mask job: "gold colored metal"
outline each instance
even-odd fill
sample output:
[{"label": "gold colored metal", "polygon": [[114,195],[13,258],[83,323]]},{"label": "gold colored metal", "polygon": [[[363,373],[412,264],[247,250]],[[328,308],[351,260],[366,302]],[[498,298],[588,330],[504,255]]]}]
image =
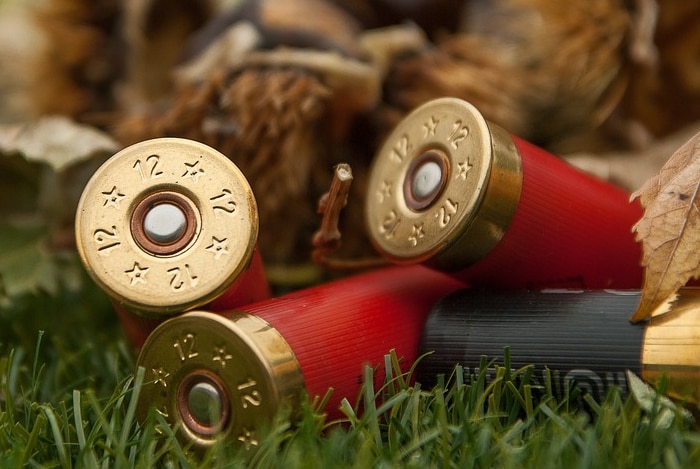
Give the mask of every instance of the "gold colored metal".
[{"label": "gold colored metal", "polygon": [[680,290],[678,298],[669,305],[662,305],[659,310],[668,311],[652,316],[645,330],[642,354],[642,378],[651,383],[657,383],[664,378],[668,379],[667,394],[671,397],[688,402],[700,403],[700,288],[687,287]]},{"label": "gold colored metal", "polygon": [[510,135],[502,129],[487,122],[471,104],[455,98],[439,98],[418,107],[398,124],[375,157],[372,167],[367,191],[366,220],[370,236],[376,248],[388,259],[397,263],[427,262],[446,270],[464,268],[480,259],[496,246],[506,231],[518,204],[522,187],[522,169],[520,156]]},{"label": "gold colored metal", "polygon": [[[190,445],[196,450],[204,450],[220,440],[242,445],[249,449],[258,445],[263,432],[283,406],[288,405],[294,410],[304,388],[302,373],[294,353],[279,332],[259,317],[245,313],[236,313],[228,318],[210,312],[194,311],[168,320],[155,329],[143,345],[136,366],[145,368],[147,384],[143,386],[137,405],[137,418],[143,421],[153,407],[178,431],[178,437],[183,444]],[[197,399],[212,402],[208,410],[195,403]]]},{"label": "gold colored metal", "polygon": [[[240,275],[251,261],[258,234],[258,212],[251,188],[242,173],[227,157],[206,145],[186,139],[164,138],[141,142],[116,153],[98,169],[87,184],[80,199],[76,217],[76,238],[82,261],[93,279],[115,300],[128,309],[146,315],[162,317],[206,304],[226,290]],[[185,226],[162,239],[144,227],[147,215],[161,204],[170,204],[185,217]]]}]

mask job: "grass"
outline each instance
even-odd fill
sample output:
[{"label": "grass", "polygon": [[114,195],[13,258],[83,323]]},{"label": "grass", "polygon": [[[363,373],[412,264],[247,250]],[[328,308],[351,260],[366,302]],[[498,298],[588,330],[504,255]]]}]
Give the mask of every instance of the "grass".
[{"label": "grass", "polygon": [[361,393],[343,401],[344,423],[327,422],[314,405],[304,404],[299,421],[292,423],[281,414],[256,452],[246,452],[232,445],[219,445],[198,459],[177,442],[171,429],[155,411],[141,424],[134,420],[134,404],[143,385],[143,373],[133,369],[135,356],[125,342],[107,299],[86,282],[80,290],[63,288],[56,294],[29,293],[0,309],[0,467],[110,468],[139,467],[383,468],[478,467],[589,468],[700,467],[700,432],[687,411],[656,394],[623,396],[614,388],[600,404],[585,396],[572,395],[559,401],[546,389],[535,389],[529,379],[530,367],[512,371],[508,359],[502,364],[483,362],[481,368],[495,367],[495,379],[488,383],[484,374],[470,375],[459,366],[433,388],[411,385],[407,375],[400,374],[397,357],[388,353],[384,366],[391,378],[381,389],[374,389],[371,370],[367,368]]}]

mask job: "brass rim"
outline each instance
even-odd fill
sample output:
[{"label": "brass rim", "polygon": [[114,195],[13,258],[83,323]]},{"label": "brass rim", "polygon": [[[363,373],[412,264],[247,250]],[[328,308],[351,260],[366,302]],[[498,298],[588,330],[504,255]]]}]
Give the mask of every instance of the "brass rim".
[{"label": "brass rim", "polygon": [[[263,434],[283,406],[289,405],[292,410],[297,408],[304,386],[300,367],[292,350],[279,332],[259,317],[244,313],[235,313],[229,318],[203,311],[194,311],[163,322],[146,340],[137,359],[137,367],[144,367],[147,384],[143,386],[136,409],[137,417],[143,422],[152,408],[163,416],[178,432],[179,440],[198,451],[206,449],[216,442],[222,440],[251,449],[257,446]],[[221,399],[217,419],[209,422],[199,416],[201,411],[190,408],[188,397],[194,387],[203,383],[213,389],[212,395]]]},{"label": "brass rim", "polygon": [[642,376],[646,381],[657,384],[663,380],[667,380],[666,393],[670,396],[687,402],[700,403],[700,387],[697,383],[700,379],[700,336],[697,331],[700,330],[700,287],[687,287],[680,290],[677,299],[670,299],[655,312],[646,327],[641,357],[642,367]]},{"label": "brass rim", "polygon": [[[465,267],[484,256],[498,244],[509,224],[518,205],[522,184],[522,169],[520,156],[510,136],[503,130],[488,123],[470,103],[454,98],[439,98],[418,107],[397,125],[377,154],[372,165],[367,193],[366,220],[371,238],[376,248],[388,259],[398,263],[430,262],[447,269]],[[418,198],[411,189],[420,169],[428,161],[432,166]]]},{"label": "brass rim", "polygon": [[[86,186],[80,199],[76,216],[76,238],[82,261],[94,280],[116,301],[132,311],[153,316],[166,316],[206,304],[225,291],[243,272],[251,260],[258,233],[257,207],[250,186],[241,172],[227,157],[206,145],[186,139],[164,138],[145,141],[128,147],[114,155],[97,170]],[[183,233],[173,232],[172,240],[161,241],[144,230],[144,221],[149,211],[168,203],[185,219]]]}]

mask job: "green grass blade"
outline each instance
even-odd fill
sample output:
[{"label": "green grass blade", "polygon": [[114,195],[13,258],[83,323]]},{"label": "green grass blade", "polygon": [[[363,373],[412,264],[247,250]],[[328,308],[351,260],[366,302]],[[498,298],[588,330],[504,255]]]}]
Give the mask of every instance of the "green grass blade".
[{"label": "green grass blade", "polygon": [[26,440],[24,449],[21,457],[21,461],[23,465],[28,463],[33,453],[38,452],[39,441],[39,437],[46,427],[47,419],[45,415],[42,413],[37,415],[28,437]]},{"label": "green grass blade", "polygon": [[52,408],[48,405],[42,405],[41,409],[48,420],[52,433],[54,442],[54,446],[58,454],[61,467],[65,469],[69,469],[72,468],[72,463],[66,448],[61,429],[56,416]]}]

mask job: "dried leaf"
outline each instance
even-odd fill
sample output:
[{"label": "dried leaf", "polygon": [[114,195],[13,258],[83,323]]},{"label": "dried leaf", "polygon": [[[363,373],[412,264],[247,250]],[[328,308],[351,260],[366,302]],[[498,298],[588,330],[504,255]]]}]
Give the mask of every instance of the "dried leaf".
[{"label": "dried leaf", "polygon": [[65,117],[53,116],[21,124],[0,125],[0,219],[5,221],[32,218],[41,220],[50,227],[51,245],[55,247],[71,246],[73,242],[73,220],[78,200],[87,181],[101,163],[119,148],[118,144],[106,134],[89,126],[80,125]]},{"label": "dried leaf", "polygon": [[119,148],[119,144],[106,134],[88,126],[78,124],[66,117],[60,116],[47,116],[29,124],[0,126],[0,154],[22,154],[27,160],[47,163],[57,172],[76,163],[83,161],[99,153],[113,153]]},{"label": "dried leaf", "polygon": [[642,242],[643,252],[642,265],[645,269],[644,283],[639,306],[631,320],[638,321],[650,317],[655,310],[670,298],[674,297],[678,289],[686,284],[689,279],[700,275],[700,133],[692,138],[677,151],[671,157],[657,175],[652,178],[641,188],[631,195],[633,199],[639,197],[645,211],[644,216],[633,228],[637,235],[637,240]]},{"label": "dried leaf", "polygon": [[694,418],[692,414],[688,409],[680,408],[670,399],[665,396],[660,396],[655,389],[645,382],[634,373],[627,370],[626,375],[630,393],[640,408],[649,413],[659,412],[654,420],[654,424],[657,428],[664,429],[669,428],[679,416],[689,422],[693,422]]},{"label": "dried leaf", "polygon": [[698,133],[679,148],[671,157],[661,169],[657,175],[649,179],[642,187],[632,194],[633,198],[639,197],[642,204],[645,208],[649,204],[650,200],[656,197],[665,185],[669,183],[678,173],[680,169],[686,167],[691,161],[700,151],[700,133]]},{"label": "dried leaf", "polygon": [[0,306],[9,306],[13,300],[26,294],[34,294],[40,291],[54,296],[60,287],[65,287],[75,291],[81,286],[81,268],[76,255],[68,253],[60,253],[50,252],[46,245],[48,233],[46,227],[39,224],[15,225],[0,223]]}]

